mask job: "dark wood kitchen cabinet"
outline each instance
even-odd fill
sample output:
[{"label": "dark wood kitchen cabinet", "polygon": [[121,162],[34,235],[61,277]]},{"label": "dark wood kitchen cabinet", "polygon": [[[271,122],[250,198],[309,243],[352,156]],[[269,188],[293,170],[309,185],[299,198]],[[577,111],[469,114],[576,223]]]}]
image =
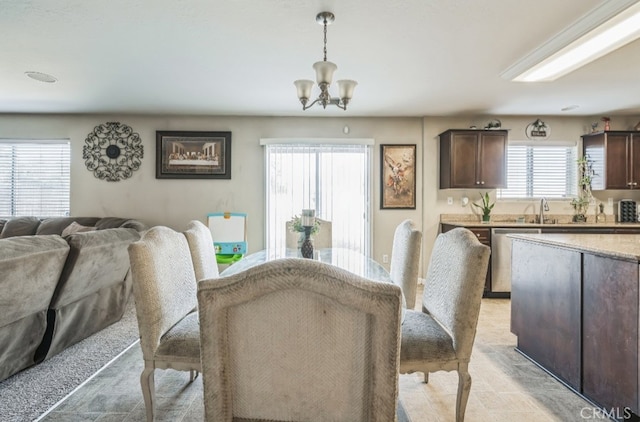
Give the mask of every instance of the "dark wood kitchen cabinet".
[{"label": "dark wood kitchen cabinet", "polygon": [[634,413],[638,413],[638,357],[638,341],[639,337],[638,316],[639,309],[638,262],[632,262],[589,254],[583,255],[582,354],[583,365],[582,384],[582,393],[602,406],[629,406]]},{"label": "dark wood kitchen cabinet", "polygon": [[591,159],[594,172],[592,179],[592,190],[617,189],[640,189],[640,132],[634,131],[605,131],[582,136],[583,148],[583,154]]},{"label": "dark wood kitchen cabinet", "polygon": [[508,131],[504,130],[466,130],[450,129],[440,134],[440,189],[457,188],[472,188],[493,189],[506,187],[506,167]]},{"label": "dark wood kitchen cabinet", "polygon": [[[610,246],[624,241],[614,239],[595,254],[581,247],[581,241],[598,240],[600,235],[582,234],[582,240],[545,237],[530,239],[514,238],[512,256],[511,331],[517,336],[517,349],[583,396],[603,409],[619,409],[620,413],[631,411],[636,418],[640,411],[640,354],[639,259],[620,255],[619,248]],[[629,236],[613,234],[609,236]]]}]

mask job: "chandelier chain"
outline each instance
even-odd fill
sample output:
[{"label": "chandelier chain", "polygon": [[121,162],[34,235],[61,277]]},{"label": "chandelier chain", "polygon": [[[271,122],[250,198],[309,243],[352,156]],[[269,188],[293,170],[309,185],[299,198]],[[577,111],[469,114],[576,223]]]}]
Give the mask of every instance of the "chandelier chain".
[{"label": "chandelier chain", "polygon": [[324,21],[324,61],[327,61],[327,19],[325,16]]}]

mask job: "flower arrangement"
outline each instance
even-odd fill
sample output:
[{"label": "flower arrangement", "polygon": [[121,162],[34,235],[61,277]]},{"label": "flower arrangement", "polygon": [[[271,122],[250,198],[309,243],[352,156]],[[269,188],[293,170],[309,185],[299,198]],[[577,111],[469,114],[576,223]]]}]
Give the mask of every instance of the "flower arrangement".
[{"label": "flower arrangement", "polygon": [[478,208],[482,211],[483,218],[483,221],[489,221],[489,219],[491,211],[495,205],[495,202],[493,203],[490,202],[490,197],[488,192],[484,192],[486,193],[484,195],[480,194],[481,200],[482,200],[482,204],[473,203],[471,204]]},{"label": "flower arrangement", "polygon": [[[302,224],[301,217],[296,215],[291,219],[290,231],[295,232],[303,233],[305,230]],[[311,229],[310,234],[315,234],[319,232],[320,228],[320,222],[316,217],[314,224]]]}]

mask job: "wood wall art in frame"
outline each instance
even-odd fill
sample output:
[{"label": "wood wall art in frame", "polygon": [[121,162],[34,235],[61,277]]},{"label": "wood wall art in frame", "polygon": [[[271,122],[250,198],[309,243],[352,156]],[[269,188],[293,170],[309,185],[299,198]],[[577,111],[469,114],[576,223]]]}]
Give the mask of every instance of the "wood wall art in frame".
[{"label": "wood wall art in frame", "polygon": [[231,179],[231,132],[179,131],[156,131],[156,178],[191,179]]},{"label": "wood wall art in frame", "polygon": [[383,144],[381,147],[381,209],[416,209],[416,144]]}]

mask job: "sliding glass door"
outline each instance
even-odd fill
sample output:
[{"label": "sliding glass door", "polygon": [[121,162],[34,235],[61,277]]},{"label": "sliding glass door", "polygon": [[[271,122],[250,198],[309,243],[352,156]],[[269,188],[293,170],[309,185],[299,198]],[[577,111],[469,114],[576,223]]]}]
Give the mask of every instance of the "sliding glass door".
[{"label": "sliding glass door", "polygon": [[296,215],[300,215],[302,209],[315,209],[317,218],[332,222],[332,246],[356,250],[368,256],[370,252],[370,193],[371,189],[370,176],[371,146],[364,144],[346,145],[342,144],[274,143],[265,145],[266,163],[266,243],[268,248],[285,248],[286,222]]}]

